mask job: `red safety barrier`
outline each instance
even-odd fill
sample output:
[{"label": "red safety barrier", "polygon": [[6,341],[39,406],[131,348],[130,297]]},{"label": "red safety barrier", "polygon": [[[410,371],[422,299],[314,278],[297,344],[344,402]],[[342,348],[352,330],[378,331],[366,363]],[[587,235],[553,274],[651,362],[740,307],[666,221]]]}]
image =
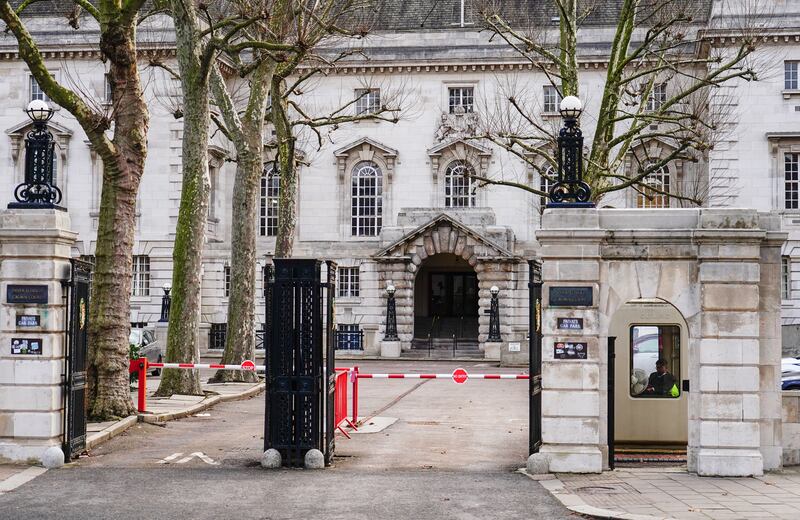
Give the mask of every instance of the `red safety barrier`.
[{"label": "red safety barrier", "polygon": [[348,399],[347,388],[349,369],[337,369],[337,373],[335,378],[334,403],[334,427],[343,433],[349,440],[350,436],[342,427],[342,423],[347,423],[353,430],[357,431],[355,424],[347,418],[347,407]]},{"label": "red safety barrier", "polygon": [[253,371],[265,371],[265,365],[256,365],[252,360],[245,360],[239,365],[209,364],[185,363],[149,363],[146,358],[140,358],[136,359],[131,359],[129,363],[129,373],[138,372],[137,408],[138,412],[146,412],[146,380],[148,369],[157,368],[192,369],[219,369]]},{"label": "red safety barrier", "polygon": [[502,380],[526,380],[530,379],[530,374],[470,374],[465,370],[461,368],[457,368],[451,373],[423,373],[419,374],[413,373],[360,373],[356,370],[354,375],[356,380],[361,378],[368,379],[450,379],[459,384],[463,384],[469,379]]}]

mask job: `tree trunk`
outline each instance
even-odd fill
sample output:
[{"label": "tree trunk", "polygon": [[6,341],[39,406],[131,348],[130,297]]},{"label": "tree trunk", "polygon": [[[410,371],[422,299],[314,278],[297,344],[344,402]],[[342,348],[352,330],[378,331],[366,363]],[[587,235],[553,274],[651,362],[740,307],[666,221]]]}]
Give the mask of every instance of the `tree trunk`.
[{"label": "tree trunk", "polygon": [[[233,224],[231,232],[231,275],[225,348],[222,359],[222,364],[240,364],[246,359],[255,359],[255,316],[254,312],[256,273],[256,210],[258,190],[263,168],[260,148],[261,134],[251,134],[247,137],[256,136],[258,143],[255,147],[255,152],[248,150],[238,154],[238,162],[232,200],[232,220]],[[209,382],[257,382],[256,372],[227,370],[219,370]],[[239,148],[250,148],[250,146],[240,146]]]},{"label": "tree trunk", "polygon": [[[198,49],[201,45],[197,29],[197,19],[193,4],[174,0],[172,4],[176,35],[177,57],[182,80],[184,121],[182,151],[182,189],[173,254],[172,299],[168,329],[166,357],[167,362],[197,362],[199,358],[198,336],[200,323],[202,256],[205,239],[210,191],[210,182],[208,170],[209,108],[208,70],[202,66]],[[165,369],[156,396],[169,396],[175,393],[194,395],[203,394],[197,370]]]},{"label": "tree trunk", "polygon": [[[134,410],[130,396],[128,371],[130,320],[130,301],[132,262],[131,255],[134,241],[136,198],[145,163],[147,133],[149,125],[148,109],[142,93],[135,48],[135,29],[116,26],[108,29],[101,37],[101,49],[111,60],[110,73],[115,110],[114,154],[106,147],[97,147],[103,162],[103,179],[95,256],[96,261],[90,305],[88,377],[89,397],[89,417],[96,420],[109,420],[130,415]],[[87,133],[92,141],[99,143],[101,137]]]},{"label": "tree trunk", "polygon": [[[243,118],[239,120],[235,117],[224,85],[218,78],[214,80],[213,89],[228,126],[234,131],[238,162],[233,191],[232,210],[231,258],[231,282],[228,306],[226,341],[222,359],[224,364],[239,364],[246,359],[255,359],[255,317],[256,255],[258,196],[263,169],[262,143],[265,129],[264,122],[269,90],[275,66],[273,62],[269,61],[259,66],[251,77],[249,101]],[[258,378],[255,372],[219,370],[209,382],[225,382],[229,381],[256,382]]]},{"label": "tree trunk", "polygon": [[280,179],[279,201],[278,208],[278,231],[276,239],[276,245],[275,256],[281,258],[291,257],[295,235],[297,198],[297,173],[295,163],[295,145],[296,139],[293,133],[293,128],[288,118],[286,102],[283,96],[283,82],[279,80],[273,80],[271,88],[271,96],[273,101],[272,112],[272,120],[276,133]]}]

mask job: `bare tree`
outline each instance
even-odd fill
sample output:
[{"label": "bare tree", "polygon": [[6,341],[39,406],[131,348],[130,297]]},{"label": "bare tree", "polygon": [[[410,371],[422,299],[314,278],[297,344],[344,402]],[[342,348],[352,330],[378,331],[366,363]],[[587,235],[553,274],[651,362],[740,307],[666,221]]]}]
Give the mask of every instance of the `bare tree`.
[{"label": "bare tree", "polygon": [[[615,2],[617,21],[608,53],[608,64],[591,144],[585,159],[584,179],[592,188],[595,201],[610,193],[631,188],[647,200],[665,196],[689,204],[702,204],[708,197],[713,177],[683,180],[679,190],[674,182],[670,188],[659,181],[659,175],[673,161],[701,162],[730,127],[731,114],[709,102],[713,90],[740,81],[753,81],[759,79],[754,58],[760,25],[758,2],[750,2],[730,19],[736,23],[727,28],[732,45],[721,48],[709,44],[704,21],[703,4],[689,0],[622,0]],[[543,73],[561,96],[579,95],[579,30],[603,5],[573,0],[553,0],[553,14],[558,18],[558,31],[508,21],[501,2],[478,2],[487,31],[510,45],[537,70]],[[549,167],[556,167],[554,127],[540,118],[530,94],[505,91],[504,115],[491,114],[476,138],[487,140],[531,165],[546,177]],[[547,195],[540,187],[503,179],[479,178],[482,183],[515,186],[539,195]],[[647,145],[655,140],[663,143],[665,152],[651,154]]]},{"label": "bare tree", "polygon": [[[239,76],[248,80],[249,92],[246,100],[238,104],[221,74],[214,72],[212,88],[223,119],[216,124],[235,146],[237,166],[232,205],[232,224],[231,286],[228,307],[228,323],[223,363],[238,364],[255,354],[255,285],[257,194],[264,167],[264,144],[275,149],[276,158],[273,164],[278,173],[279,190],[276,256],[290,256],[294,237],[297,200],[297,164],[296,147],[298,127],[313,128],[318,138],[318,147],[324,143],[321,129],[359,120],[378,119],[396,122],[398,109],[389,102],[361,114],[350,110],[357,100],[350,100],[320,117],[303,105],[303,90],[313,78],[326,74],[340,61],[358,51],[350,48],[325,54],[319,52],[322,43],[331,45],[333,40],[361,38],[365,31],[357,24],[352,24],[352,16],[362,12],[367,3],[356,0],[341,1],[326,0],[312,4],[294,0],[280,0],[272,5],[270,22],[264,26],[252,26],[245,29],[248,38],[276,45],[281,44],[289,47],[280,53],[259,49],[252,53],[236,49],[226,54]],[[247,380],[248,374],[218,371],[213,381]],[[276,138],[267,137],[266,120],[271,122]],[[352,27],[345,29],[339,25],[346,22]]]},{"label": "bare tree", "polygon": [[75,117],[103,162],[103,178],[95,256],[96,260],[89,323],[89,414],[92,418],[106,420],[129,415],[133,412],[129,391],[128,368],[128,338],[130,326],[131,256],[134,239],[136,198],[145,163],[149,118],[147,105],[144,100],[139,72],[136,39],[136,27],[144,0],[108,1],[92,2],[77,0],[65,20],[77,30],[83,19],[90,18],[99,25],[99,47],[103,57],[109,64],[113,112],[97,111],[75,90],[56,80],[44,62],[42,52],[21,18],[34,0],[25,0],[16,9],[6,0],[0,2],[0,16],[17,41],[20,55],[45,94]]}]

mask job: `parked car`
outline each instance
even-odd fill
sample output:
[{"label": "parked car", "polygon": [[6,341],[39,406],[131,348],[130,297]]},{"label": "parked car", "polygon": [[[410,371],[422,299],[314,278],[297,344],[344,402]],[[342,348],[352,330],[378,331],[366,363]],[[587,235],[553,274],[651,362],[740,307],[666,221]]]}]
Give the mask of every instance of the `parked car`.
[{"label": "parked car", "polygon": [[[156,340],[154,330],[146,329],[132,328],[129,338],[129,343],[137,348],[139,357],[146,357],[149,363],[159,363],[163,362],[164,356],[164,346]],[[159,376],[161,371],[158,367],[150,371],[151,375]]]},{"label": "parked car", "polygon": [[800,390],[800,357],[796,358],[790,358],[782,358],[782,390]]},{"label": "parked car", "polygon": [[656,370],[655,365],[660,356],[659,347],[659,336],[657,332],[654,334],[646,334],[635,338],[632,348],[633,362],[633,368],[641,370],[645,372],[647,376]]}]

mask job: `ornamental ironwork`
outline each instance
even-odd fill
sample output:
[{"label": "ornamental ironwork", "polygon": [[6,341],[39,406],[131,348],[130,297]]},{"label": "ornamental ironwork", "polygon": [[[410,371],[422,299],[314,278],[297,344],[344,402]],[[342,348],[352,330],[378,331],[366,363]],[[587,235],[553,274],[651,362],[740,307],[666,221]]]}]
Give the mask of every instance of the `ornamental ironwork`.
[{"label": "ornamental ironwork", "polygon": [[9,204],[9,208],[55,208],[62,201],[62,191],[53,183],[53,172],[55,145],[52,133],[48,130],[47,123],[52,116],[52,110],[43,117],[34,118],[29,109],[29,114],[33,121],[33,128],[25,137],[25,177],[24,182],[18,185],[14,191],[14,195],[17,202]]}]

